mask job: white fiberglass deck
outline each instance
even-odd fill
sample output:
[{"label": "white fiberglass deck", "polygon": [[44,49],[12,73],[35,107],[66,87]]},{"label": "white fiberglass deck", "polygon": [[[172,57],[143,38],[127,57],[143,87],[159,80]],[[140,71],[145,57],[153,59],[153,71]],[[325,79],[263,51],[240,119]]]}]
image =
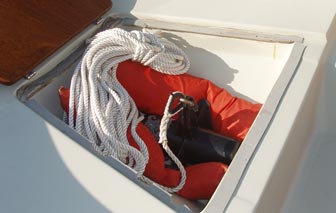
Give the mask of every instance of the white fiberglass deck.
[{"label": "white fiberglass deck", "polygon": [[[307,142],[307,146],[301,161],[299,165],[295,179],[293,182],[284,206],[284,212],[322,212],[335,212],[336,206],[336,186],[335,182],[336,178],[336,120],[336,88],[335,84],[336,80],[336,70],[335,65],[330,60],[328,65],[327,63],[325,72],[319,84],[319,93],[317,93],[316,101],[316,111],[314,115],[314,127],[311,136]],[[333,53],[335,56],[336,52]]]},{"label": "white fiberglass deck", "polygon": [[[336,56],[335,45],[333,45],[332,64],[331,69],[327,69],[330,73],[322,81],[319,75],[326,70],[318,66],[331,59],[325,51],[328,41],[336,39],[335,33],[328,36],[331,27],[335,25],[335,0],[319,1],[273,1],[259,0],[251,2],[241,1],[231,1],[197,2],[189,0],[155,1],[150,0],[134,1],[114,0],[114,14],[124,14],[139,17],[164,18],[174,23],[185,22],[210,26],[219,26],[267,32],[274,34],[296,35],[302,37],[307,48],[299,68],[280,105],[277,112],[250,164],[242,176],[233,197],[228,204],[222,204],[225,194],[217,192],[216,198],[218,202],[209,202],[205,212],[292,212],[335,212],[335,195],[333,162],[335,162],[333,153],[336,121],[335,116],[335,72],[334,65]],[[0,85],[0,133],[1,137],[0,162],[1,171],[0,176],[0,211],[5,212],[168,212],[174,211],[168,206],[132,181],[128,179],[93,155],[39,115],[33,112],[19,101],[15,95],[19,88],[49,72],[51,67],[57,65],[73,46],[63,50],[51,60],[47,61],[37,68],[37,75],[29,81],[24,79],[12,86]],[[244,90],[234,81],[227,84],[228,88],[234,90],[241,95],[262,102],[267,95],[267,91],[259,96]],[[34,97],[44,107],[51,109],[56,106],[56,100],[48,100],[48,95],[57,95],[47,92],[41,93]],[[278,49],[270,46],[264,58],[258,58],[271,68],[281,66],[273,64]],[[249,80],[243,78],[241,67],[234,65],[240,61],[239,56],[230,56],[231,60],[227,64],[230,68],[239,70],[234,79],[245,82]],[[320,82],[325,82],[319,94],[315,91]],[[58,85],[47,87],[44,91],[55,91]],[[61,116],[60,109],[51,112]],[[173,199],[167,202],[184,203]],[[216,54],[225,54],[225,49]],[[294,173],[296,181],[291,181]],[[248,54],[253,58],[255,53]],[[273,77],[277,79],[277,72]]]}]

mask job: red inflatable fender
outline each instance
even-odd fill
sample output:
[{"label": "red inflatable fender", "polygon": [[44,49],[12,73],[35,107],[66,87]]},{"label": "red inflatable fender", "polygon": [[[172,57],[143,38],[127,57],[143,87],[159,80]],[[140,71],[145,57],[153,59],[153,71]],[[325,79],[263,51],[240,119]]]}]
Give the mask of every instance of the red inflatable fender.
[{"label": "red inflatable fender", "polygon": [[179,91],[189,96],[191,96],[197,101],[204,98],[210,103],[212,122],[216,132],[225,136],[233,138],[241,142],[245,137],[257,115],[262,105],[260,104],[254,104],[248,101],[230,95],[226,90],[215,85],[211,81],[193,76],[189,74],[175,75],[168,75],[160,73],[147,66],[147,67],[135,62],[127,61],[118,65],[117,76],[119,82],[123,85],[135,102],[139,110],[151,114],[162,115],[169,96],[173,91]]},{"label": "red inflatable fender", "polygon": [[[205,199],[210,199],[210,198],[216,189],[227,169],[227,165],[217,162],[210,162],[201,164],[193,165],[185,168],[187,178],[184,187],[176,193],[190,200]],[[181,177],[180,171],[168,168],[165,167],[164,160],[164,156],[160,146],[152,134],[144,124],[140,122],[136,129],[136,131],[146,144],[149,154],[149,160],[145,169],[144,175],[155,182],[168,187],[174,187],[178,185]],[[62,108],[68,113],[69,105],[69,89],[60,87],[59,92]],[[132,146],[138,149],[139,148],[131,134],[130,129],[128,129],[127,136],[129,141]]]},{"label": "red inflatable fender", "polygon": [[[117,78],[134,100],[139,110],[149,114],[153,114],[162,115],[167,101],[170,94],[175,91],[180,91],[192,97],[197,101],[204,98],[208,100],[211,106],[211,116],[213,125],[217,133],[242,141],[245,137],[248,131],[260,109],[261,104],[253,104],[245,100],[231,96],[227,91],[216,86],[208,80],[203,79],[187,74],[173,76],[160,73],[150,68],[129,60],[118,65]],[[189,199],[210,199],[217,187],[227,169],[227,165],[217,162],[204,163],[186,167],[187,179],[185,185],[177,194]],[[151,133],[142,122],[137,127],[137,132],[147,145],[149,156],[149,161],[146,167],[144,175],[156,182],[164,186],[173,187],[179,184],[180,178],[180,172],[176,170],[165,168],[164,161],[164,156],[161,148]],[[63,109],[68,113],[69,101],[69,90],[64,88],[60,88],[59,93]],[[139,149],[133,138],[128,129],[128,138],[131,145]]]}]

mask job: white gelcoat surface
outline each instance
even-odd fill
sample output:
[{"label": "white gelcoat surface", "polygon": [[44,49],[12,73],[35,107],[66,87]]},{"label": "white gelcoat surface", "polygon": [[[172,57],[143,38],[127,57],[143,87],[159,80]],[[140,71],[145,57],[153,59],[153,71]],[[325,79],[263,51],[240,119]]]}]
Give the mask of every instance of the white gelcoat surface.
[{"label": "white gelcoat surface", "polygon": [[129,1],[119,0],[114,0],[113,11],[120,13],[128,13],[130,12],[136,16],[143,15],[157,17],[165,17],[170,20],[179,19],[187,19],[192,20],[196,23],[205,23],[212,24],[224,22],[228,25],[249,27],[276,28],[295,32],[300,31],[315,32],[325,34],[327,31],[335,15],[336,6],[336,2],[331,0],[324,0],[320,1],[312,0],[298,0],[294,1],[288,0],[281,1],[267,0],[260,0],[248,1],[240,0],[236,1],[222,0],[201,1],[187,0],[182,1],[178,0],[164,1],[166,0],[143,0],[139,1],[133,0]]},{"label": "white gelcoat surface", "polygon": [[[15,92],[24,79],[11,87],[0,85],[0,145],[0,212],[152,212],[168,212],[172,210],[158,200],[126,179],[82,148],[74,144],[60,132],[51,126],[16,99]],[[289,32],[300,35],[310,35],[304,39],[308,46],[302,65],[293,81],[263,142],[242,180],[241,184],[227,210],[233,212],[250,212],[254,210],[260,200],[286,141],[313,78],[322,53],[326,43],[326,34],[335,15],[336,2],[332,0],[318,1],[289,1],[269,1],[265,0],[251,1],[215,1],[197,2],[189,0],[183,1],[174,0],[170,1],[152,0],[131,1],[115,0],[113,11],[118,12],[131,13],[136,16],[140,15],[166,18],[172,16],[171,20],[177,20],[186,19],[205,24],[245,27],[251,29],[274,29],[278,32]],[[334,201],[332,197],[334,193],[326,188],[331,181],[327,176],[320,176],[326,184],[319,186],[320,174],[334,176],[330,162],[335,157],[332,155],[334,134],[328,134],[334,132],[335,117],[334,109],[321,105],[327,109],[319,114],[324,120],[317,120],[324,127],[329,127],[327,137],[307,153],[324,155],[315,162],[308,161],[303,166],[302,174],[310,175],[305,181],[293,187],[290,196],[296,198],[291,201],[287,201],[284,210],[300,212],[300,202],[295,203],[295,199],[300,199],[301,203],[311,201],[303,210],[317,210],[308,206],[313,204],[319,210],[324,207],[333,210],[329,203]],[[308,194],[323,189],[331,199],[320,202],[314,198],[324,197],[324,193]],[[100,183],[95,180],[96,174],[105,174]],[[319,174],[315,177],[313,172],[314,168],[319,169]],[[213,206],[210,210],[223,211],[217,206]],[[273,210],[280,210],[282,206],[277,209],[278,205],[274,205]],[[305,189],[308,183],[317,183]],[[90,171],[83,165],[91,165]],[[314,138],[311,143],[318,139],[319,134]],[[297,134],[307,133],[309,129]],[[335,85],[333,81],[327,85]],[[103,190],[106,187],[113,190]],[[333,94],[327,97],[334,98]],[[332,101],[331,106],[336,104]]]},{"label": "white gelcoat surface", "polygon": [[1,123],[0,180],[0,212],[127,212],[148,212],[152,211],[159,212],[172,212],[168,207],[112,168],[104,163],[49,124],[21,103],[16,100],[10,87],[0,86],[1,101],[0,114]]}]

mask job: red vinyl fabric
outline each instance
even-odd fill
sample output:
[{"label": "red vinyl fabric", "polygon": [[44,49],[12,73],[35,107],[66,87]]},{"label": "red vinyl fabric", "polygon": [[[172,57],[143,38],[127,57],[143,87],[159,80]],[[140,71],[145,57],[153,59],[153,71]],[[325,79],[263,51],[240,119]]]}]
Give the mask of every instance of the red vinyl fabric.
[{"label": "red vinyl fabric", "polygon": [[[209,163],[206,163],[189,166],[185,168],[187,179],[183,188],[176,193],[190,200],[205,199],[210,199],[227,169],[227,165],[217,162],[213,162]],[[164,161],[165,161],[162,149],[152,134],[143,123],[139,123],[136,130],[138,134],[146,144],[149,155],[149,159],[145,170],[144,175],[155,182],[168,187],[174,187],[179,184],[181,176],[180,171],[168,168],[165,167]],[[69,109],[69,89],[64,88],[60,88],[59,93],[62,107],[67,113]],[[139,149],[131,134],[130,129],[128,129],[127,136],[131,146]]]},{"label": "red vinyl fabric", "polygon": [[201,99],[206,98],[210,104],[211,110],[212,122],[216,132],[225,136],[233,138],[239,141],[244,139],[259,111],[262,105],[260,104],[254,104],[248,101],[232,96],[224,89],[217,86],[208,80],[200,78],[187,74],[178,75],[176,76],[163,74],[144,66],[139,63],[130,61],[126,61],[118,65],[117,77],[120,82],[125,88],[136,103],[139,110],[151,114],[162,115],[169,96],[173,91],[179,91],[194,98],[197,103]]},{"label": "red vinyl fabric", "polygon": [[[242,142],[262,106],[261,104],[253,104],[245,100],[232,96],[225,90],[218,87],[208,80],[196,77],[188,74],[184,74],[176,76],[168,75],[157,72],[149,67],[144,66],[136,62],[127,61],[119,64],[117,71],[117,77],[120,82],[128,92],[135,102],[139,110],[148,114],[162,115],[167,101],[170,94],[175,91],[180,91],[187,95],[191,96],[197,101],[204,98],[208,100],[211,106],[211,119],[216,132],[225,136],[234,138]],[[187,180],[183,188],[177,194],[192,200],[201,199],[210,199],[226,171],[228,166],[222,163],[216,162],[198,164],[186,167]],[[162,149],[152,134],[144,124],[140,123],[137,127],[137,132],[147,145],[149,156],[149,161],[146,167],[144,175],[154,181],[164,186],[173,187],[178,185],[181,176],[179,171],[165,167],[164,162],[164,157]],[[64,88],[60,88],[59,93],[63,109],[68,112],[69,106],[69,90]],[[128,140],[133,147],[139,148],[128,130]]]}]

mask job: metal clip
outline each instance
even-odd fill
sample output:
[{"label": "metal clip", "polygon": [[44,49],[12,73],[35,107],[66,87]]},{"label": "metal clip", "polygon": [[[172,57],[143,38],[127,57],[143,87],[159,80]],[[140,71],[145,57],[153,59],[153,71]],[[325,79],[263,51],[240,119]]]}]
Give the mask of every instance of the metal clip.
[{"label": "metal clip", "polygon": [[193,110],[195,112],[199,111],[198,110],[198,106],[195,102],[193,98],[190,96],[185,96],[184,98],[180,98],[179,101],[184,104],[187,108]]},{"label": "metal clip", "polygon": [[[174,92],[170,95],[172,96],[171,100],[169,104],[168,112],[171,114],[175,114],[184,108],[184,105],[181,101],[180,103],[180,99],[185,97],[185,95],[183,93],[179,92]],[[175,102],[175,100],[178,100],[179,103],[178,106],[173,109],[172,108],[172,107]]]},{"label": "metal clip", "polygon": [[[182,110],[183,108],[187,107],[190,109],[191,109],[196,112],[197,110],[198,112],[198,107],[194,100],[191,96],[188,96],[180,92],[174,92],[171,94],[172,98],[169,104],[169,110],[168,110],[170,114],[175,114]],[[177,107],[173,108],[172,107],[176,100],[178,100],[178,104]]]}]

